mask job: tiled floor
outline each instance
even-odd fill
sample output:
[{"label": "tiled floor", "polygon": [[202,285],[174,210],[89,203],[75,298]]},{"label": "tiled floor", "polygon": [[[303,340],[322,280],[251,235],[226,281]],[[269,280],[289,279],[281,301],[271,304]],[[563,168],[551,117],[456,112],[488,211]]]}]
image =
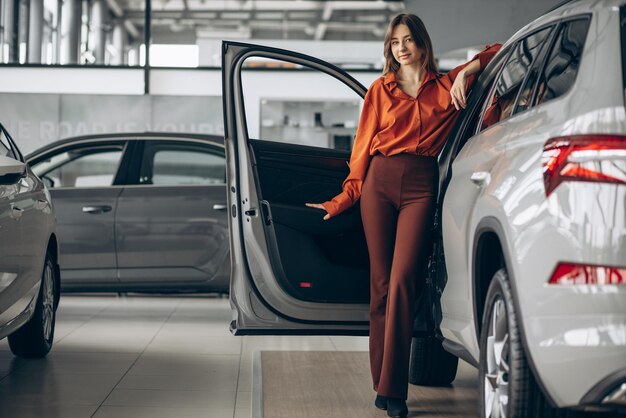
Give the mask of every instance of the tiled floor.
[{"label": "tiled floor", "polygon": [[251,416],[252,352],[259,350],[312,350],[367,351],[367,338],[357,337],[234,337],[229,333],[230,309],[228,300],[208,297],[135,297],[63,295],[58,313],[54,348],[45,360],[27,360],[16,359],[9,351],[6,340],[0,341],[0,417],[151,417],[190,417],[247,418]]}]

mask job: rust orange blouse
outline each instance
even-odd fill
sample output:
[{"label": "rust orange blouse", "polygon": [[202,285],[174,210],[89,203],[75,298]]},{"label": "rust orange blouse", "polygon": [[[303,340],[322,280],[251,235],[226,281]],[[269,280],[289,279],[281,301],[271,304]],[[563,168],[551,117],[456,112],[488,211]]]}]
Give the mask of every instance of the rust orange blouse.
[{"label": "rust orange blouse", "polygon": [[[484,68],[500,48],[500,43],[485,48],[467,63],[455,68],[446,74],[428,73],[417,92],[415,99],[402,91],[397,84],[395,72],[390,72],[374,81],[366,94],[350,160],[350,172],[343,184],[343,191],[331,200],[322,204],[332,218],[355,204],[360,197],[362,185],[372,156],[378,153],[387,156],[403,153],[412,153],[420,155],[437,156],[443,147],[459,114],[451,101],[450,90],[456,77],[463,68],[476,59],[480,59],[480,70]],[[480,72],[468,76],[469,89]]]}]

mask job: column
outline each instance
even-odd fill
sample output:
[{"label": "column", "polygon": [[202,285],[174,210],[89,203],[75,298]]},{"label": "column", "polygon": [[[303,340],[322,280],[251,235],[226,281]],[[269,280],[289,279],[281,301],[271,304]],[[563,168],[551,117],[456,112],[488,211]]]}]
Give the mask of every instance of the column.
[{"label": "column", "polygon": [[114,26],[112,36],[112,43],[115,51],[115,55],[110,63],[113,65],[124,65],[126,61],[125,57],[126,41],[127,36],[126,31],[124,24],[122,20],[117,20]]},{"label": "column", "polygon": [[103,0],[94,0],[91,7],[90,26],[90,48],[94,54],[96,64],[105,64],[105,48],[106,44],[105,39],[105,32],[106,6]]},{"label": "column", "polygon": [[63,0],[61,19],[61,30],[60,64],[77,64],[80,45],[81,15],[82,11],[82,0]]},{"label": "column", "polygon": [[42,59],[43,28],[44,12],[44,0],[30,0],[29,26],[28,41],[28,50],[27,63],[41,63]]}]

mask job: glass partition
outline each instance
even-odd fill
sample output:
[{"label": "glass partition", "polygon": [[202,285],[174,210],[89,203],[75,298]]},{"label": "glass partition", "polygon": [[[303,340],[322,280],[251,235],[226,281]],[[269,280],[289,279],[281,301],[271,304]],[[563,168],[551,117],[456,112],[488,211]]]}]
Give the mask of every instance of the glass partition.
[{"label": "glass partition", "polygon": [[0,63],[9,64],[114,65],[141,65],[144,46],[145,8],[145,0],[127,2],[123,7],[115,0],[1,0],[0,5]]},{"label": "glass partition", "polygon": [[[225,39],[275,46],[288,49],[297,49],[310,54],[322,53],[321,59],[354,68],[377,68],[382,65],[380,47],[387,23],[395,14],[404,10],[404,3],[399,0],[390,0],[371,2],[320,1],[230,0],[217,1],[211,0],[0,0],[0,64],[141,66],[170,67],[219,67],[221,63],[221,42]],[[146,37],[150,38],[149,63],[146,63]]]}]

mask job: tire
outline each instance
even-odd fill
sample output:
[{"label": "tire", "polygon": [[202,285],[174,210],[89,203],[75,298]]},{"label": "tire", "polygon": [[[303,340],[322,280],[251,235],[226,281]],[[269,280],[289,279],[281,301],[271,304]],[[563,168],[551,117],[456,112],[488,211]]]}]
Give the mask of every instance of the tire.
[{"label": "tire", "polygon": [[409,371],[409,383],[422,386],[448,386],[455,380],[458,364],[458,358],[444,350],[441,341],[434,337],[415,337],[412,341]]},{"label": "tire", "polygon": [[46,356],[50,350],[53,342],[56,313],[55,305],[56,295],[59,289],[56,289],[58,281],[56,277],[57,273],[54,262],[50,254],[46,253],[42,278],[42,282],[38,294],[35,310],[30,320],[20,328],[8,337],[9,346],[13,354],[20,357],[29,358],[40,358]]},{"label": "tire", "polygon": [[566,411],[551,407],[535,380],[527,362],[521,338],[521,333],[508,276],[504,269],[500,269],[494,274],[487,293],[480,338],[480,354],[479,381],[480,394],[479,401],[480,416],[484,418],[496,417],[503,418],[511,417],[520,418],[551,418],[571,415]]}]

